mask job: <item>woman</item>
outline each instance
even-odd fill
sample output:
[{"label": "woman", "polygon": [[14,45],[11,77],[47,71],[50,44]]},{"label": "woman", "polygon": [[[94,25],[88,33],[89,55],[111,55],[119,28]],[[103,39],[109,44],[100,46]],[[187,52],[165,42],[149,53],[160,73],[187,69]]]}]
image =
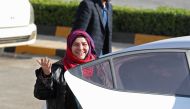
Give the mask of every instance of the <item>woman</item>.
[{"label": "woman", "polygon": [[81,64],[94,60],[96,58],[95,54],[95,50],[94,44],[91,38],[85,31],[81,30],[75,30],[68,36],[67,41],[67,48],[65,57],[63,58],[59,61],[53,64],[52,64],[50,60],[46,58],[43,58],[36,61],[41,65],[41,68],[40,68],[35,71],[37,79],[35,84],[34,91],[34,96],[39,99],[42,100],[46,100],[47,105],[47,109],[78,109],[77,103],[75,98],[73,94],[69,88],[64,78],[64,72],[69,69]]}]

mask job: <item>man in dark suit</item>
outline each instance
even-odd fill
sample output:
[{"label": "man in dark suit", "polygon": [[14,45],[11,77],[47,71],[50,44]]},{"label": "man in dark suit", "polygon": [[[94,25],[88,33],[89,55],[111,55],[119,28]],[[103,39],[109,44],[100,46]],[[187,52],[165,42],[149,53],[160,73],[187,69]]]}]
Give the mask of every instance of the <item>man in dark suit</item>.
[{"label": "man in dark suit", "polygon": [[110,4],[110,0],[82,0],[80,4],[77,11],[76,16],[74,21],[72,30],[81,29],[85,30],[92,38],[94,40],[96,51],[97,56],[99,56],[105,54],[106,54],[112,51],[111,49],[112,45],[112,5]]}]

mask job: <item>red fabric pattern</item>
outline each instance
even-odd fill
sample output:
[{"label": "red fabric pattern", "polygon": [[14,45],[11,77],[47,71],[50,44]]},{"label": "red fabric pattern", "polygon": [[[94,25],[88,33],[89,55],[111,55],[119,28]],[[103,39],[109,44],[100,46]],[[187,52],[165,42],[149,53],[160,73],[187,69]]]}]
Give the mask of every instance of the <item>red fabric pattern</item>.
[{"label": "red fabric pattern", "polygon": [[88,78],[86,79],[90,79],[93,75],[94,70],[93,67],[90,67],[82,69],[82,73],[83,77]]}]

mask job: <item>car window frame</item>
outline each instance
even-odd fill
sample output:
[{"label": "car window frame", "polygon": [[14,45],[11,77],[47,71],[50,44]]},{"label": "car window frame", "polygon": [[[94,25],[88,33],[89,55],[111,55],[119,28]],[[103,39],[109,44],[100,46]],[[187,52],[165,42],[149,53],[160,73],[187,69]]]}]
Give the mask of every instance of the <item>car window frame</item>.
[{"label": "car window frame", "polygon": [[[190,68],[190,50],[184,49],[151,49],[149,50],[139,50],[135,51],[121,52],[115,53],[108,55],[102,56],[99,58],[93,61],[83,64],[79,65],[76,67],[69,70],[71,73],[73,69],[74,70],[75,70],[79,69],[82,70],[82,67],[87,67],[93,65],[94,63],[96,64],[100,63],[104,61],[108,61],[110,65],[111,70],[111,74],[113,82],[113,88],[111,88],[111,90],[115,90],[123,92],[123,91],[126,92],[126,90],[122,90],[118,88],[118,85],[116,77],[117,77],[115,72],[115,68],[113,64],[113,60],[118,57],[129,55],[131,55],[143,53],[161,52],[184,52],[187,58],[188,65],[189,65],[188,67]],[[101,87],[109,89],[109,88],[103,86],[95,83],[84,79],[85,78],[79,77],[77,76],[77,77],[83,80],[88,81],[88,82]],[[77,75],[75,75],[73,76],[75,76]],[[71,74],[73,75],[72,73]]]},{"label": "car window frame", "polygon": [[[157,50],[153,49],[151,50],[143,50],[135,51],[124,53],[123,53],[112,58],[113,59],[117,58],[118,57],[129,55],[132,55],[144,53],[148,53],[161,52],[183,52],[185,54],[188,68],[189,71],[190,67],[190,63],[189,65],[190,59],[190,50],[186,49],[155,49]],[[119,89],[118,83],[116,83],[116,90],[124,92],[129,92],[127,90],[123,90]],[[182,95],[177,95],[180,96],[184,96]],[[115,78],[118,76],[114,76]],[[155,94],[157,93],[153,93],[151,94]],[[146,92],[141,92],[144,93]]]},{"label": "car window frame", "polygon": [[115,88],[113,79],[112,68],[110,58],[110,56],[108,57],[102,58],[104,57],[100,58],[99,58],[90,62],[83,64],[81,64],[73,68],[69,69],[69,72],[75,71],[79,70],[82,71],[82,68],[87,67],[89,67],[96,64],[100,64],[99,63],[108,61],[110,65],[110,71],[112,72],[110,72],[113,83],[113,88],[110,88],[105,86],[92,81],[88,81],[90,80],[84,78],[84,76],[83,78],[81,74],[81,76],[74,75],[76,74],[70,73],[75,76],[76,76],[76,77],[88,82],[97,86],[108,89],[112,89],[113,90]]}]

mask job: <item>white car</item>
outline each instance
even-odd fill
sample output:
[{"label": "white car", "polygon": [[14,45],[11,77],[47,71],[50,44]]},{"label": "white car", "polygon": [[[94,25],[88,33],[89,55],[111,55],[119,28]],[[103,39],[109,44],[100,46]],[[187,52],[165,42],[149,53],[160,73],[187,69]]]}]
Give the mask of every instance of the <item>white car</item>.
[{"label": "white car", "polygon": [[[74,94],[81,105],[83,109],[189,109],[190,107],[190,41],[190,36],[183,36],[185,37],[174,38],[153,42],[142,45],[127,48],[123,50],[105,55],[96,60],[76,67],[65,72],[65,78],[69,86]],[[86,76],[89,72],[89,77],[84,77],[84,72]]]},{"label": "white car", "polygon": [[1,12],[0,19],[0,48],[7,47],[23,45],[31,44],[35,42],[37,33],[37,29],[35,24],[34,23],[34,15],[33,8],[29,0],[0,0],[0,14]]}]

